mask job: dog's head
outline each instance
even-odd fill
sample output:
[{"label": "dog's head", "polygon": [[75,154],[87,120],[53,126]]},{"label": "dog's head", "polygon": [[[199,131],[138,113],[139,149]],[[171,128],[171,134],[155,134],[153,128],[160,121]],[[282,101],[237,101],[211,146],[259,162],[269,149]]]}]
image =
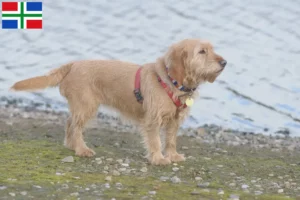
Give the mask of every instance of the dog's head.
[{"label": "dog's head", "polygon": [[167,52],[164,58],[165,63],[169,70],[170,75],[187,87],[191,88],[195,88],[201,83],[207,81],[212,83],[224,69],[227,63],[222,57],[214,52],[212,45],[208,42],[196,39],[187,39],[171,46]]}]

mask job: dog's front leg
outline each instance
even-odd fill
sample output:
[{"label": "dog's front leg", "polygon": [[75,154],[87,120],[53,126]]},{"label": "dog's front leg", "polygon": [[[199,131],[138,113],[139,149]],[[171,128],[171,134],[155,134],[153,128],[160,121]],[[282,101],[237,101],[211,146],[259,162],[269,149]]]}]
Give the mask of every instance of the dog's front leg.
[{"label": "dog's front leg", "polygon": [[181,154],[177,153],[176,147],[177,139],[177,134],[179,126],[179,123],[176,121],[172,121],[166,126],[165,139],[165,150],[166,158],[169,158],[172,162],[176,162],[185,161],[185,159],[184,154]]},{"label": "dog's front leg", "polygon": [[147,157],[151,164],[158,165],[166,165],[171,163],[170,159],[164,157],[161,150],[161,145],[160,134],[159,129],[160,131],[160,126],[156,123],[152,123],[154,122],[150,120],[146,120],[142,127],[142,131],[144,136],[144,142],[146,146],[148,154],[147,153]]}]

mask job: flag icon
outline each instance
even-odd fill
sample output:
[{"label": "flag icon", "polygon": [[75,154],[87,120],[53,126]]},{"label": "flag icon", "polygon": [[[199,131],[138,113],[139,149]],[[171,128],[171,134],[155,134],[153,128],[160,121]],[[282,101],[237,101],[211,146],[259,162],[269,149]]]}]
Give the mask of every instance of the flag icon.
[{"label": "flag icon", "polygon": [[42,29],[42,2],[2,2],[2,29]]}]

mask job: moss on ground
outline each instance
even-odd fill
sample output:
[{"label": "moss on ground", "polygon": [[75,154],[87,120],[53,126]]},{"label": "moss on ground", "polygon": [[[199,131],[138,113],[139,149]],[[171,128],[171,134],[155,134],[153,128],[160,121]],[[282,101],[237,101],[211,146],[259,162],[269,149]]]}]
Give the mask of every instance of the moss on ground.
[{"label": "moss on ground", "polygon": [[[300,157],[294,152],[273,152],[267,149],[256,150],[246,147],[235,147],[208,145],[200,144],[192,138],[180,137],[178,146],[189,146],[184,152],[188,158],[186,162],[167,166],[149,166],[143,156],[144,150],[140,142],[140,136],[128,133],[116,133],[106,130],[91,130],[87,140],[89,145],[97,152],[96,157],[102,157],[103,164],[97,164],[96,158],[81,158],[74,156],[73,152],[63,147],[63,125],[55,126],[45,124],[41,126],[36,125],[39,121],[29,119],[24,121],[16,122],[13,126],[0,122],[0,185],[7,187],[7,189],[0,190],[0,197],[12,197],[9,193],[13,191],[19,199],[31,198],[56,199],[95,199],[99,198],[108,199],[114,198],[119,199],[154,199],[226,199],[233,194],[237,194],[242,200],[249,199],[273,200],[296,199],[299,191],[295,189],[300,186]],[[113,170],[121,167],[115,160],[129,158],[131,173],[124,173],[120,176],[112,176],[112,181],[105,181],[106,176],[111,176]],[[281,184],[287,181],[297,184],[289,188],[284,188],[284,194],[278,196],[276,187],[271,186],[273,182]],[[163,176],[171,177],[176,176],[180,178],[182,182],[175,184],[169,180],[164,182],[159,179]],[[255,185],[262,185],[263,195],[254,195]],[[72,163],[62,163],[61,159],[71,155],[76,160]],[[241,184],[245,184],[252,188],[248,193],[241,189]],[[210,182],[209,186],[204,188],[196,187],[198,183]],[[141,167],[147,167],[148,171],[144,173],[140,172]],[[178,172],[173,172],[172,167],[179,167]],[[236,187],[229,186],[231,182],[236,182]],[[29,193],[25,196],[21,195],[22,190]],[[195,177],[201,177],[202,181],[195,181]],[[148,191],[156,191],[156,195],[151,195]],[[116,186],[117,182],[122,184],[121,189]],[[218,194],[219,189],[224,191],[223,195]],[[106,158],[113,158],[113,161],[106,161]],[[120,145],[115,145],[116,141]]]}]

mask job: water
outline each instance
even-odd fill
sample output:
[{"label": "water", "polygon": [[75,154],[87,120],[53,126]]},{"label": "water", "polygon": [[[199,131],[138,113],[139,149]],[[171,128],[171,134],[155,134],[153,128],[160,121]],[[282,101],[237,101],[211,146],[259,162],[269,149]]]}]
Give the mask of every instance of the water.
[{"label": "water", "polygon": [[177,0],[161,1],[143,1],[133,0],[119,1],[115,0],[97,1],[84,1],[80,0],[68,1],[53,0],[44,2],[43,21],[44,27],[42,31],[32,30],[0,30],[0,96],[20,97],[30,99],[39,102],[49,102],[53,105],[59,105],[60,110],[66,108],[65,100],[60,96],[57,89],[51,89],[36,93],[10,93],[6,90],[16,81],[33,76],[44,74],[50,70],[70,61],[85,59],[117,59],[134,62],[140,64],[153,61],[164,53],[169,45],[185,38],[195,37],[210,40],[214,45],[217,52],[227,59],[228,63],[226,69],[214,84],[205,84],[199,88],[200,96],[193,108],[189,119],[185,121],[184,126],[196,126],[212,123],[226,127],[246,131],[263,132],[264,129],[268,129],[267,135],[282,128],[288,128],[293,135],[300,136],[300,65],[298,60],[300,53],[300,1],[259,0],[251,1],[247,0],[221,1],[217,0],[209,1],[199,0],[181,1]]}]

